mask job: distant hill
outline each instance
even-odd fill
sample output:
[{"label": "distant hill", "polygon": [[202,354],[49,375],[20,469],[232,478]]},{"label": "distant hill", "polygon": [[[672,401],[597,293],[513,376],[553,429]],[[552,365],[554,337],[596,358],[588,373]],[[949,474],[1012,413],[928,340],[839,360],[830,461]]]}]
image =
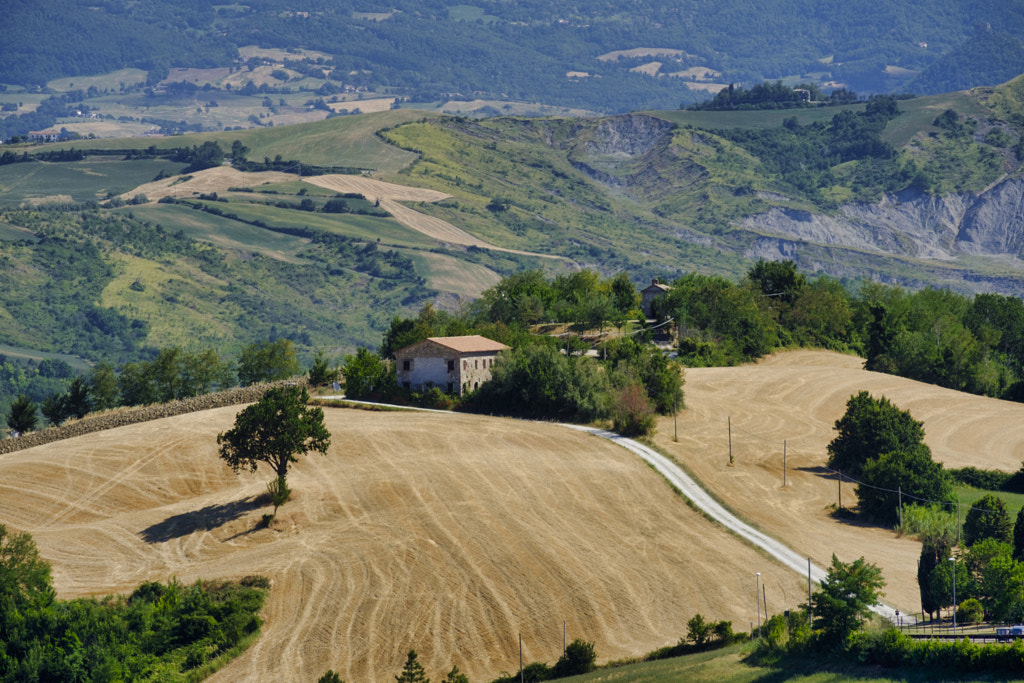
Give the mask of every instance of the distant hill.
[{"label": "distant hill", "polygon": [[[758,3],[755,10],[744,0],[661,2],[642,0],[581,6],[564,0],[517,2],[446,0],[429,4],[400,0],[376,7],[350,1],[289,4],[274,0],[215,6],[195,0],[155,0],[151,2],[55,0],[44,3],[14,0],[5,4],[5,39],[0,46],[0,83],[39,89],[55,79],[82,78],[130,68],[146,71],[144,86],[154,86],[167,79],[188,82],[173,69],[254,69],[267,61],[279,64],[281,72],[270,82],[276,95],[284,88],[317,90],[325,80],[334,88],[358,88],[423,104],[454,100],[521,101],[608,113],[671,107],[703,99],[729,83],[754,84],[765,80],[810,81],[826,86],[841,85],[865,94],[907,89],[926,94],[1003,82],[1018,61],[1024,16],[1018,4],[995,0],[967,3],[956,0],[854,0],[819,3],[779,0]],[[992,26],[995,38],[986,38],[975,27]]]},{"label": "distant hill", "polygon": [[[361,346],[376,348],[394,315],[412,315],[426,303],[455,311],[506,275],[537,267],[550,276],[587,267],[608,276],[625,270],[638,285],[695,271],[740,278],[758,258],[794,260],[805,274],[827,274],[855,287],[864,278],[905,286],[1024,295],[1019,259],[1024,258],[1023,77],[996,88],[900,100],[885,98],[838,107],[767,111],[660,111],[594,118],[449,118],[401,109],[300,125],[194,135],[13,146],[0,157],[0,251],[10,266],[0,271],[1,344],[11,348],[123,363],[172,345],[231,353],[254,341],[289,337],[306,361],[320,348],[336,358]],[[183,174],[193,150],[214,146],[237,155],[234,169],[227,165]],[[338,165],[367,171],[357,176],[306,176]]]}]

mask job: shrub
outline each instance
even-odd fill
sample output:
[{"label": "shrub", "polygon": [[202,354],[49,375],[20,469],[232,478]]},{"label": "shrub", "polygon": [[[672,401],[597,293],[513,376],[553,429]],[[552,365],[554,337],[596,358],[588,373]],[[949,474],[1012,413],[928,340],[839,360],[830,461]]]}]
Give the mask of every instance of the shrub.
[{"label": "shrub", "polygon": [[958,623],[968,624],[981,623],[984,619],[984,609],[981,603],[975,598],[969,598],[961,603],[958,607],[956,612],[956,616]]},{"label": "shrub", "polygon": [[581,639],[576,639],[567,646],[565,652],[559,659],[551,670],[553,678],[560,678],[588,673],[595,669],[596,653],[593,642],[588,642]]},{"label": "shrub", "polygon": [[652,433],[655,427],[655,416],[653,408],[644,388],[637,384],[631,384],[616,392],[613,420],[613,429],[624,436],[646,436]]}]

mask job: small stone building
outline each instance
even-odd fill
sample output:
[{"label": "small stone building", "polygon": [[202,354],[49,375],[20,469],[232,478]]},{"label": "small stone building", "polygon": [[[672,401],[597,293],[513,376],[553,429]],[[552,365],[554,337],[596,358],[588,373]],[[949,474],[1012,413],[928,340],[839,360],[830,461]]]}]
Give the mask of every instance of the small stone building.
[{"label": "small stone building", "polygon": [[404,388],[416,391],[422,391],[434,387],[459,396],[476,389],[491,378],[491,370],[499,352],[510,347],[478,335],[450,337],[433,337],[401,349],[395,352],[398,384]]},{"label": "small stone building", "polygon": [[651,285],[640,292],[641,296],[641,303],[643,314],[648,318],[653,318],[652,304],[658,298],[665,295],[672,288],[666,285],[661,284],[657,278],[653,280]]}]

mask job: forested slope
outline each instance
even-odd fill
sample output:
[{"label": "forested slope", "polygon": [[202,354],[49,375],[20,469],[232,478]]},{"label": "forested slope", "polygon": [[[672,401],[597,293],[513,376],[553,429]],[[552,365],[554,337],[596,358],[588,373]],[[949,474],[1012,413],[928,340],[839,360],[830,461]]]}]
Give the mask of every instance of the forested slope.
[{"label": "forested slope", "polygon": [[[311,0],[293,5],[271,0],[213,7],[199,2],[58,0],[41,4],[18,0],[5,6],[6,39],[0,47],[0,82],[38,87],[55,78],[94,75],[130,67],[146,70],[150,86],[164,79],[172,67],[238,67],[242,62],[238,49],[249,45],[293,51],[295,68],[322,77],[325,68],[335,81],[430,103],[452,97],[531,101],[605,112],[671,107],[703,99],[723,85],[785,78],[839,84],[861,92],[875,93],[903,89],[927,94],[1001,82],[1020,72],[1024,13],[1017,4],[991,0],[975,3],[941,0],[812,3],[799,0],[773,0],[753,8],[742,0],[708,3],[609,2],[583,7],[564,2],[504,2],[485,0],[472,4],[446,0],[428,4],[402,0],[378,7]],[[307,62],[298,50],[316,50],[326,57]]]}]

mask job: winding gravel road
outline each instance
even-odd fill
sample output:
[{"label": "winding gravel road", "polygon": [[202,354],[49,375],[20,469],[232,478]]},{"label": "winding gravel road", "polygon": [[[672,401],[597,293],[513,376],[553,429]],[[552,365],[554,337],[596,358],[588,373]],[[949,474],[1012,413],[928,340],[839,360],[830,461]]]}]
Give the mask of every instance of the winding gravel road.
[{"label": "winding gravel road", "polygon": [[[808,558],[799,555],[787,546],[743,522],[716,501],[674,462],[652,449],[634,440],[606,430],[564,423],[563,426],[607,439],[631,451],[650,464],[699,509],[736,534],[756,546],[764,550],[784,565],[805,577],[808,573]],[[896,609],[882,603],[872,606],[872,611],[890,621],[896,621]],[[810,574],[813,581],[819,584],[826,576],[826,570],[811,563]],[[909,613],[901,616],[902,624],[912,624],[917,622]],[[449,411],[411,408],[415,410],[444,413]],[[342,396],[326,396],[322,399],[346,399]],[[368,403],[360,401],[349,401],[353,403]]]},{"label": "winding gravel road", "polygon": [[[696,506],[715,520],[741,537],[766,551],[781,563],[804,576],[808,573],[808,558],[802,557],[788,547],[743,522],[716,501],[674,462],[650,448],[634,440],[609,431],[577,425],[565,424],[570,428],[590,433],[596,436],[607,439],[633,452],[651,465]],[[888,605],[878,604],[870,609],[890,621],[896,620],[896,610]],[[813,581],[820,583],[826,576],[825,570],[811,563],[810,572]],[[904,615],[901,620],[906,624],[915,622],[911,615]]]}]

